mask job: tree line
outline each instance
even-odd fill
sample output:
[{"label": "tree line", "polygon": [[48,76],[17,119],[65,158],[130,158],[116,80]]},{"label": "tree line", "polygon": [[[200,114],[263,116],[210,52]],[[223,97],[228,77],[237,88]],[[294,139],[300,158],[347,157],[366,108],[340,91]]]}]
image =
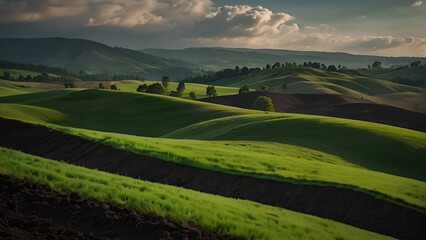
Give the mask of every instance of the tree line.
[{"label": "tree line", "polygon": [[195,76],[190,76],[181,80],[185,82],[204,83],[208,83],[216,81],[225,78],[243,76],[247,77],[250,75],[254,76],[255,74],[260,72],[264,70],[279,68],[290,68],[303,67],[320,69],[330,71],[342,71],[346,69],[346,67],[341,65],[336,66],[334,65],[330,65],[328,66],[322,63],[309,61],[302,64],[298,64],[295,62],[287,62],[283,63],[277,62],[273,64],[267,64],[263,67],[249,68],[246,66],[243,67],[235,66],[235,68],[227,68],[210,74],[206,74]]}]

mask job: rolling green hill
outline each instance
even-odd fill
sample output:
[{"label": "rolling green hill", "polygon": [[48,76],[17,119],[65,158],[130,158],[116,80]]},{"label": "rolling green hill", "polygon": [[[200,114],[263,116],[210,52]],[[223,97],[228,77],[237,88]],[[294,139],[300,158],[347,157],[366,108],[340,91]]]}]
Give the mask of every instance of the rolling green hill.
[{"label": "rolling green hill", "polygon": [[40,64],[56,67],[60,67],[75,72],[82,70],[91,73],[111,73],[140,75],[149,78],[159,78],[164,75],[168,75],[173,78],[182,78],[194,72],[191,69],[197,66],[191,63],[175,60],[169,60],[124,48],[112,47],[99,43],[87,40],[79,39],[53,38],[15,39],[9,38],[0,39],[0,55],[3,59],[16,62]]},{"label": "rolling green hill", "polygon": [[0,103],[11,103],[34,106],[51,109],[62,113],[68,117],[57,119],[51,123],[68,126],[91,129],[109,132],[116,132],[148,136],[160,136],[188,125],[194,123],[219,117],[250,113],[252,111],[231,107],[227,107],[178,98],[148,94],[117,92],[106,90],[89,90],[79,91],[78,89],[72,90],[59,90],[30,94],[12,96],[0,98]]},{"label": "rolling green hill", "polygon": [[[374,192],[417,206],[424,207],[424,174],[426,154],[425,133],[373,123],[327,117],[313,116],[298,114],[264,113],[170,97],[146,94],[128,93],[104,90],[75,90],[50,91],[6,97],[0,98],[0,116],[4,117],[45,124],[55,128],[120,148],[154,156],[167,160],[214,170],[284,180],[308,181],[349,186]],[[103,131],[94,133],[88,130],[62,127],[57,125]],[[130,134],[126,135],[114,134],[110,132]],[[162,138],[145,138],[153,136]],[[146,137],[129,136],[138,135]]]},{"label": "rolling green hill", "polygon": [[[240,76],[221,79],[212,83],[218,85],[225,86],[240,87],[247,84],[250,88],[260,89],[263,85],[276,91],[295,93],[325,93],[340,94],[348,96],[363,97],[367,95],[379,95],[396,93],[401,92],[414,92],[419,93],[425,90],[421,88],[408,86],[374,78],[353,76],[341,73],[325,71],[311,68],[275,68],[263,70],[257,73],[253,73],[248,76]],[[282,88],[284,83],[287,89]]]}]

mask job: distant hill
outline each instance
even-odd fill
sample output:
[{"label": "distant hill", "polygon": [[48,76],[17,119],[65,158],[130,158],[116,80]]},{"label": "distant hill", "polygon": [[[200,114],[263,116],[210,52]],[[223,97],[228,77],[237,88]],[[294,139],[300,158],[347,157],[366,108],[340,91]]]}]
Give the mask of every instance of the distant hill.
[{"label": "distant hill", "polygon": [[99,43],[87,40],[79,39],[55,38],[41,38],[21,39],[5,38],[0,40],[0,53],[1,59],[16,62],[38,64],[64,68],[71,71],[76,72],[83,70],[89,73],[111,73],[131,75],[139,75],[148,78],[159,78],[165,74],[175,79],[190,75],[194,73],[192,69],[198,67],[194,64],[179,60],[170,60],[128,49],[116,47],[112,47]]},{"label": "distant hill", "polygon": [[251,73],[245,76],[236,76],[224,78],[209,83],[213,85],[236,87],[240,87],[246,85],[250,88],[259,90],[263,87],[273,91],[279,91],[294,93],[320,93],[337,94],[360,97],[371,96],[403,92],[413,92],[417,93],[424,92],[424,88],[409,86],[395,83],[385,80],[378,79],[373,77],[355,76],[337,72],[327,71],[312,68],[296,67],[286,67],[282,68],[273,68]]},{"label": "distant hill", "polygon": [[266,65],[267,63],[272,64],[276,62],[292,62],[301,63],[311,61],[321,62],[327,65],[333,64],[346,66],[348,68],[366,68],[375,61],[380,61],[385,67],[406,65],[414,61],[419,60],[424,64],[426,63],[426,58],[406,57],[385,57],[377,56],[357,55],[335,52],[293,51],[289,50],[269,49],[256,49],[234,48],[188,48],[179,50],[155,49],[147,49],[141,50],[141,52],[161,57],[176,59],[197,63],[206,69],[216,71],[225,68],[232,68],[236,66],[260,67]]}]

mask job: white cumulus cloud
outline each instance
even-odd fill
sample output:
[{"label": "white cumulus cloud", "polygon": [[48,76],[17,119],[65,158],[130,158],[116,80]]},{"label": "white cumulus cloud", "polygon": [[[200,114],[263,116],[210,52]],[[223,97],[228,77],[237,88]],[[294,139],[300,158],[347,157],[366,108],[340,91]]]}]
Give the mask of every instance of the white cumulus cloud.
[{"label": "white cumulus cloud", "polygon": [[417,0],[410,6],[414,7],[418,7],[422,6],[422,0]]}]

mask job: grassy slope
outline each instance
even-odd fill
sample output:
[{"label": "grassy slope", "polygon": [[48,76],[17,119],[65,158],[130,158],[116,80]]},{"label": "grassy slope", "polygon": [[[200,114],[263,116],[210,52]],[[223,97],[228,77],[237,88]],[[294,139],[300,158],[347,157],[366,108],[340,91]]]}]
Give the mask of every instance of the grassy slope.
[{"label": "grassy slope", "polygon": [[[309,68],[278,68],[260,71],[259,73],[253,73],[246,77],[237,77],[227,78],[214,82],[215,85],[238,87],[243,85],[247,85],[251,88],[259,89],[263,85],[273,88],[278,91],[283,91],[282,85],[286,83],[287,87],[286,92],[323,93],[330,93],[361,97],[368,95],[374,95],[387,94],[401,92],[420,92],[425,91],[420,88],[407,86],[393,83],[383,80],[373,78],[361,77],[355,77],[341,73],[331,72]],[[298,76],[290,76],[295,73]]]},{"label": "grassy slope", "polygon": [[[189,93],[193,90],[198,98],[203,98],[207,97],[206,93],[206,89],[207,85],[201,84],[189,83],[185,83],[185,89],[184,93],[182,97],[185,98],[189,98]],[[150,85],[158,81],[145,81],[143,82],[135,80],[127,80],[125,81],[121,81],[117,82],[118,87],[123,91],[131,92],[135,92],[139,85],[144,84]],[[228,95],[238,94],[239,88],[231,87],[216,86],[217,93],[219,96]],[[168,92],[175,91],[178,85],[178,82],[170,82],[168,88]]]},{"label": "grassy slope", "polygon": [[[255,141],[210,141],[143,137],[127,135],[61,127],[49,125],[49,126],[67,133],[94,140],[113,147],[178,163],[224,172],[241,175],[248,175],[256,177],[310,184],[342,185],[351,186],[351,188],[368,190],[370,194],[378,193],[398,200],[421,207],[426,209],[426,200],[425,182],[383,173],[379,171],[371,171],[353,164],[339,156],[297,145]],[[381,169],[387,168],[386,163],[376,160],[376,165],[382,164]],[[379,151],[377,155],[382,155]]]},{"label": "grassy slope", "polygon": [[227,140],[226,142],[194,141],[142,138],[101,133],[93,134],[83,130],[76,130],[73,134],[80,134],[117,147],[159,157],[168,160],[214,169],[220,171],[232,171],[242,174],[255,174],[261,177],[318,181],[349,185],[382,193],[424,207],[425,192],[421,190],[425,183],[365,170],[360,167],[376,170],[410,178],[424,180],[425,158],[425,135],[419,132],[372,123],[324,117],[290,114],[253,114],[258,112],[162,96],[91,90],[79,91],[63,90],[0,98],[0,116],[33,122],[50,123],[95,130],[155,136],[166,133],[165,137],[176,138]]},{"label": "grassy slope", "polygon": [[69,126],[111,132],[128,133],[128,134],[148,136],[160,136],[191,124],[220,117],[250,113],[252,111],[230,107],[226,107],[177,98],[147,94],[136,94],[121,92],[116,92],[105,90],[101,91],[97,90],[59,90],[53,91],[23,95],[12,96],[0,98],[0,103],[13,103],[48,108],[60,112],[66,116],[66,118],[57,119],[51,123]]},{"label": "grassy slope", "polygon": [[182,222],[195,222],[204,228],[248,239],[282,239],[282,235],[289,239],[388,239],[388,237],[359,229],[335,222],[287,210],[242,200],[227,198],[160,184],[137,180],[125,177],[48,160],[0,147],[0,173],[20,178],[25,178],[35,182],[48,185],[52,189],[60,191],[75,192],[88,197],[117,204],[140,211],[152,213],[173,218]]},{"label": "grassy slope", "polygon": [[163,136],[170,138],[182,138],[212,140],[234,140],[265,141],[296,145],[338,156],[347,161],[366,168],[421,180],[425,180],[426,158],[426,134],[411,130],[367,122],[328,117],[293,114],[280,114],[267,114],[236,116],[212,120],[195,124]]}]

